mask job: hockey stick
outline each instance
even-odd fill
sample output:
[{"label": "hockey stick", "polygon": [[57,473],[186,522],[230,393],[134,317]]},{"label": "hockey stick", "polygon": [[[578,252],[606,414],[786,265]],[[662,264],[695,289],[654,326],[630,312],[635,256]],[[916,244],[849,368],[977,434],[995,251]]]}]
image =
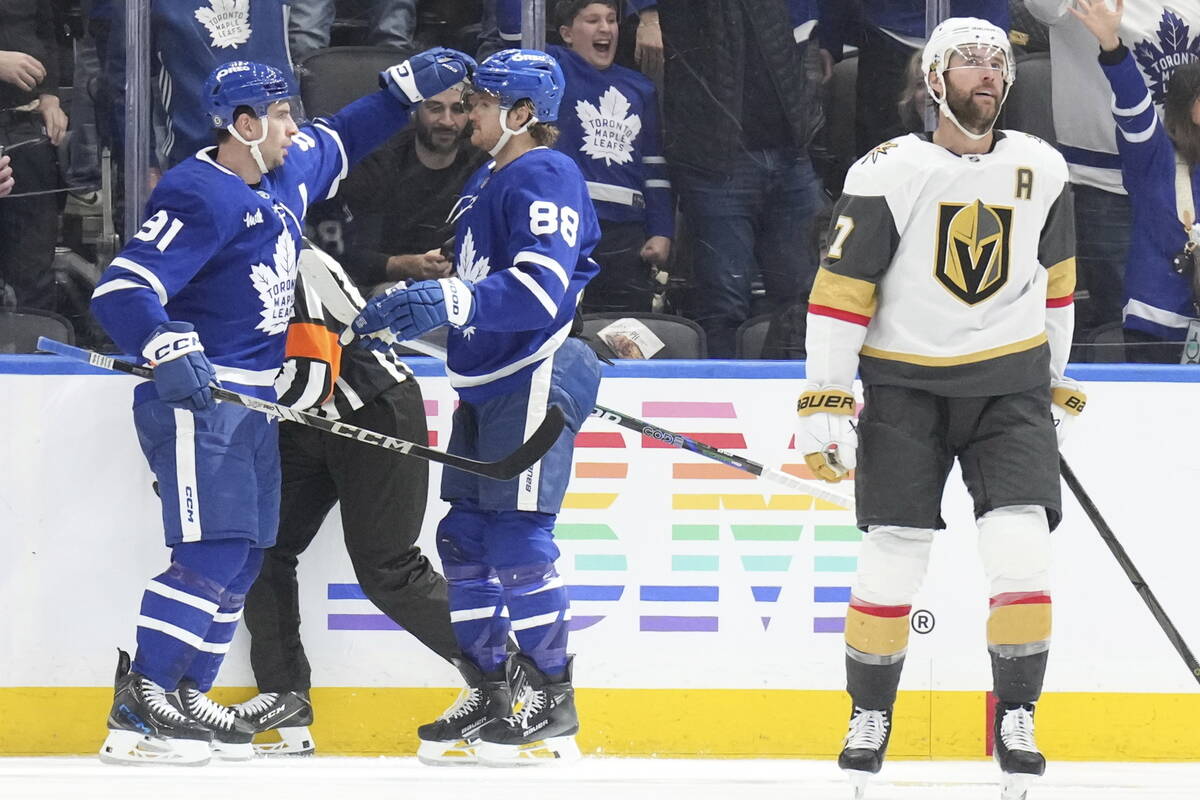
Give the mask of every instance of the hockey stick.
[{"label": "hockey stick", "polygon": [[1060,457],[1060,472],[1067,485],[1138,593],[1144,601],[1169,640],[1181,657],[1196,680],[1200,683],[1200,664],[1133,563],[1129,556],[1066,461]]},{"label": "hockey stick", "polygon": [[[550,407],[541,424],[523,444],[503,459],[493,462],[483,462],[459,456],[334,420],[329,420],[314,414],[218,387],[212,387],[213,398],[223,402],[230,402],[269,416],[322,430],[333,434],[448,466],[499,481],[515,478],[539,460],[557,441],[566,422],[560,408]],[[40,336],[37,347],[41,350],[85,362],[100,368],[147,379],[154,379],[151,368],[72,346]]]},{"label": "hockey stick", "polygon": [[814,481],[808,481],[703,443],[696,440],[602,406],[597,405],[591,412],[591,416],[600,418],[677,448],[687,450],[737,469],[849,509],[855,509],[855,500],[853,496],[833,491]]}]

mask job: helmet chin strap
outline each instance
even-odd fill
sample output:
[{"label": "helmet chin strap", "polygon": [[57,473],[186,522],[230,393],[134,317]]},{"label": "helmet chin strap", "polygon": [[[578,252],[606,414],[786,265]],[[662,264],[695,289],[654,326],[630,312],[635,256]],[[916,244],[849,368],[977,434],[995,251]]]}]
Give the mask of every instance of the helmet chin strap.
[{"label": "helmet chin strap", "polygon": [[531,114],[530,119],[520,128],[516,130],[510,129],[507,125],[507,115],[511,108],[498,107],[498,119],[503,132],[496,145],[488,151],[492,157],[496,157],[502,150],[513,136],[522,134],[528,131],[530,127],[538,122],[537,117]]},{"label": "helmet chin strap", "polygon": [[268,118],[265,116],[259,117],[262,124],[262,132],[259,138],[252,141],[245,139],[235,128],[234,124],[230,124],[227,129],[234,138],[241,143],[247,145],[250,149],[251,155],[255,163],[262,173],[265,174],[269,171],[261,154],[260,146],[266,139],[268,132]]}]

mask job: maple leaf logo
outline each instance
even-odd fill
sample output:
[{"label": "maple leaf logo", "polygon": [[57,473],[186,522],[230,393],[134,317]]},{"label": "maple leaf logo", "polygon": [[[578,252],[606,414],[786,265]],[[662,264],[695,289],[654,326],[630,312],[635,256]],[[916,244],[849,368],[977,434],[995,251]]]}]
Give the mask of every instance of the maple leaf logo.
[{"label": "maple leaf logo", "polygon": [[249,21],[249,0],[210,0],[209,7],[198,8],[194,13],[195,18],[208,29],[213,47],[222,48],[234,48],[248,41],[252,32]]},{"label": "maple leaf logo", "polygon": [[261,263],[252,266],[250,276],[252,284],[262,303],[261,320],[255,327],[269,335],[281,334],[285,332],[292,314],[297,268],[295,242],[286,228],[276,239],[272,265]]},{"label": "maple leaf logo", "polygon": [[484,257],[476,260],[475,244],[472,230],[468,228],[460,251],[456,270],[458,277],[469,282],[477,282],[487,276],[490,272],[489,257]]},{"label": "maple leaf logo", "polygon": [[575,110],[584,131],[584,140],[580,151],[597,160],[603,159],[607,165],[630,163],[633,159],[633,147],[642,125],[640,118],[635,114],[630,114],[631,102],[614,86],[610,86],[599,99],[599,108],[584,100],[577,101]]},{"label": "maple leaf logo", "polygon": [[1157,43],[1152,39],[1137,42],[1132,49],[1137,61],[1148,79],[1148,84],[1154,103],[1161,105],[1165,100],[1168,81],[1176,68],[1189,63],[1200,62],[1200,32],[1194,37],[1190,37],[1190,28],[1184,20],[1169,10],[1164,10],[1156,33]]}]

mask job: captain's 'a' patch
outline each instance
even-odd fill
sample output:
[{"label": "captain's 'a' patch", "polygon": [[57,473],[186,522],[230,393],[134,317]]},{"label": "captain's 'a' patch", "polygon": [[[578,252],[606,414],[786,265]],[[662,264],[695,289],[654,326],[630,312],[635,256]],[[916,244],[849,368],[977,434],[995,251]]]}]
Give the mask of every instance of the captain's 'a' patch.
[{"label": "captain's 'a' patch", "polygon": [[978,200],[971,204],[941,203],[939,207],[934,273],[939,282],[953,295],[970,306],[986,300],[1002,288],[1009,279],[1009,248],[1013,208],[989,205]]}]

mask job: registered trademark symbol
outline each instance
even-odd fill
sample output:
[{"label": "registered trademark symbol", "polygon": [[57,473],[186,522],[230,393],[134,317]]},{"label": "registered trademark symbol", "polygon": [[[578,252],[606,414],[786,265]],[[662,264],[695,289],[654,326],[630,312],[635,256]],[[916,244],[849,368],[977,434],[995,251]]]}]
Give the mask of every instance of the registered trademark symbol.
[{"label": "registered trademark symbol", "polygon": [[929,611],[921,609],[914,612],[911,618],[911,625],[913,630],[919,634],[927,634],[932,632],[935,627],[935,619],[933,614]]}]

